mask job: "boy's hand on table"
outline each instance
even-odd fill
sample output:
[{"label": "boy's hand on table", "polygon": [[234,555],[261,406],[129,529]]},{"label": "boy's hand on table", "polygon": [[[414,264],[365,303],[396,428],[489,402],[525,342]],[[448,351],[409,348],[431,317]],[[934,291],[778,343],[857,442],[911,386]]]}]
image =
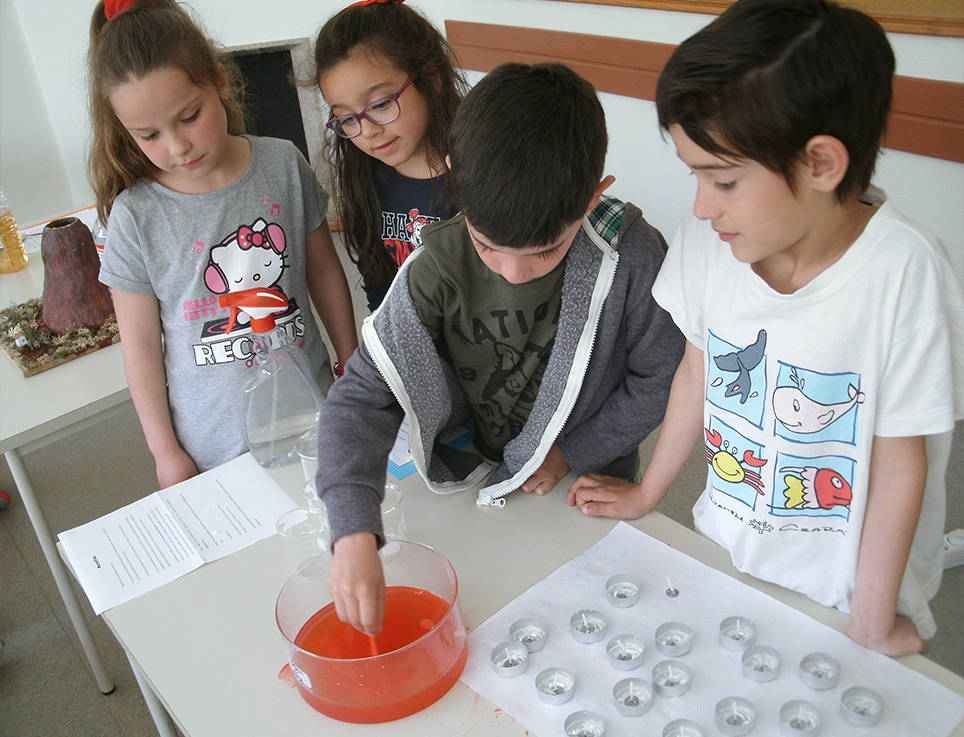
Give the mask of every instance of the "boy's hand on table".
[{"label": "boy's hand on table", "polygon": [[385,584],[383,567],[378,553],[375,535],[368,532],[360,532],[338,538],[333,547],[333,558],[329,576],[329,593],[332,598],[340,620],[369,635],[375,635],[381,632],[385,609]]},{"label": "boy's hand on table", "polygon": [[556,444],[553,444],[546,458],[537,470],[520,488],[526,492],[533,492],[538,495],[545,495],[569,472],[570,468],[562,453]]},{"label": "boy's hand on table", "polygon": [[876,635],[864,629],[861,625],[859,615],[852,612],[847,632],[848,636],[858,644],[881,653],[890,657],[898,657],[915,653],[926,653],[929,648],[928,642],[919,636],[915,625],[909,620],[900,616],[894,616],[893,625],[887,633]]},{"label": "boy's hand on table", "polygon": [[179,446],[155,457],[156,471],[160,489],[169,487],[198,475],[198,470],[193,460],[183,449]]},{"label": "boy's hand on table", "polygon": [[579,477],[569,489],[568,498],[568,506],[577,506],[586,516],[603,516],[618,519],[637,519],[652,510],[662,497],[653,499],[646,495],[641,484],[634,484],[614,478],[597,474],[591,474]]}]

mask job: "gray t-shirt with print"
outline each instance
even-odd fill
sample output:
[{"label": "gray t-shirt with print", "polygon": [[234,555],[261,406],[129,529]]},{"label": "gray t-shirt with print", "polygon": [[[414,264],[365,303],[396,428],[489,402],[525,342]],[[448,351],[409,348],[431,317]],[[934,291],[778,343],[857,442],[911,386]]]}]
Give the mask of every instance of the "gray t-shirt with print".
[{"label": "gray t-shirt with print", "polygon": [[278,326],[300,345],[324,394],[331,382],[329,357],[312,314],[306,283],[305,236],[322,225],[328,201],[309,165],[293,145],[287,141],[249,136],[251,160],[245,175],[224,189],[202,194],[181,194],[144,178],[118,196],[112,208],[99,280],[112,288],[132,293],[155,295],[159,302],[169,403],[175,432],[180,443],[202,472],[247,451],[241,408],[241,390],[251,371],[250,328],[242,323],[226,335],[228,313],[217,304],[219,294],[257,287],[280,287],[290,302],[289,310],[276,316]]}]

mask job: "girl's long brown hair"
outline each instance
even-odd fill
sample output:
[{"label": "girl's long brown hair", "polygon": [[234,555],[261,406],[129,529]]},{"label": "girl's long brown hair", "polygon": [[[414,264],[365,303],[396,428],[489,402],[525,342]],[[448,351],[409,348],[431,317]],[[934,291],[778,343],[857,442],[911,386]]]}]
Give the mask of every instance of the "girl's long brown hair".
[{"label": "girl's long brown hair", "polygon": [[88,176],[96,198],[98,216],[102,223],[106,223],[115,198],[140,178],[153,176],[155,168],[114,114],[108,97],[118,86],[163,69],[176,68],[183,70],[197,87],[217,88],[225,69],[228,75],[227,92],[221,97],[227,116],[228,134],[238,135],[244,132],[244,117],[241,104],[242,84],[237,69],[228,56],[219,51],[185,10],[175,0],[141,0],[108,21],[104,13],[104,2],[98,2],[91,20],[88,62],[90,116],[92,124],[92,141],[88,159]]},{"label": "girl's long brown hair", "polygon": [[[385,60],[407,74],[418,72],[413,85],[425,99],[429,108],[429,121],[425,136],[426,150],[431,167],[441,172],[445,169],[449,130],[467,85],[458,69],[449,45],[432,24],[417,12],[399,3],[390,2],[346,8],[331,18],[320,31],[315,44],[315,85],[320,77],[356,52]],[[376,160],[361,151],[351,141],[327,132],[326,149],[335,169],[335,196],[339,203],[345,244],[350,258],[358,266],[365,290],[371,290],[393,277],[396,267],[381,240],[381,209],[375,191]]]}]

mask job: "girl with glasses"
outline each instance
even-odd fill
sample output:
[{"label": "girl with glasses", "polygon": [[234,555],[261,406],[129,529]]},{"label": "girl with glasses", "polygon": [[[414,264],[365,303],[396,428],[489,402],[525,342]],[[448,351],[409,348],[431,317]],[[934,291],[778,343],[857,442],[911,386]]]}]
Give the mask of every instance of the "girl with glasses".
[{"label": "girl with glasses", "polygon": [[400,265],[421,242],[421,227],[450,216],[444,185],[449,129],[466,85],[454,63],[446,40],[422,15],[394,0],[368,0],[348,6],[330,19],[319,32],[315,47],[316,79],[330,110],[328,150],[335,169],[334,191],[340,207],[343,235],[348,254],[359,270],[371,311],[378,307]]}]

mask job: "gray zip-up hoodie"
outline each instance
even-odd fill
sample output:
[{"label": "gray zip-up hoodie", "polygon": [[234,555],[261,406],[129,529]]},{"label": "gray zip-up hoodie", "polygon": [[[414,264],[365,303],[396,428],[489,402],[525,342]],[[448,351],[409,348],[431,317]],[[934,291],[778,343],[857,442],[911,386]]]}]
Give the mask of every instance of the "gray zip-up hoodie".
[{"label": "gray zip-up hoodie", "polygon": [[[667,313],[652,298],[651,289],[667,248],[661,234],[645,221],[637,207],[626,204],[617,233],[607,241],[586,218],[566,257],[561,310],[555,341],[536,400],[521,432],[504,447],[503,462],[495,466],[469,450],[455,450],[435,441],[441,432],[470,418],[470,410],[450,364],[439,355],[431,337],[419,319],[407,287],[407,270],[417,250],[400,270],[382,306],[362,325],[363,344],[346,365],[345,375],[335,383],[321,409],[317,489],[327,507],[333,541],[345,535],[366,530],[382,537],[380,508],[388,456],[404,414],[409,415],[411,452],[419,473],[434,492],[447,493],[480,487],[479,504],[503,504],[501,497],[519,487],[542,463],[555,442],[576,474],[600,472],[628,479],[639,475],[638,444],[662,421],[672,378],[683,352],[684,340]],[[426,247],[431,247],[433,230],[465,226],[461,217],[423,230]]]}]

